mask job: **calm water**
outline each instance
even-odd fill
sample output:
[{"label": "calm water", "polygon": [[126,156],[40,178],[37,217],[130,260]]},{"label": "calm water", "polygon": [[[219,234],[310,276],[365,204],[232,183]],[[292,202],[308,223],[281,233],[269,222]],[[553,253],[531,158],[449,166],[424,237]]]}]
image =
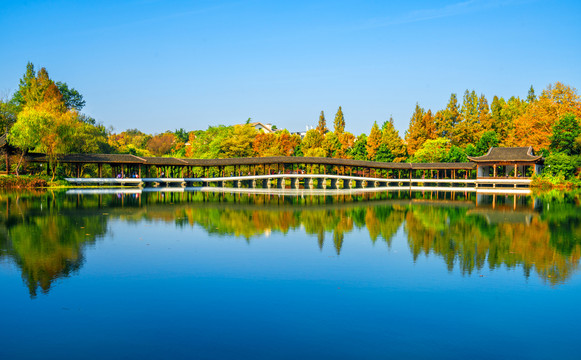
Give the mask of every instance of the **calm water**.
[{"label": "calm water", "polygon": [[573,194],[551,194],[538,197],[519,195],[477,195],[473,193],[393,192],[323,196],[290,196],[189,192],[176,193],[89,194],[61,193],[5,193],[0,195],[0,359],[125,358],[186,359],[250,358],[255,359],[468,358],[579,359],[581,284],[579,261],[581,254],[581,196]]}]

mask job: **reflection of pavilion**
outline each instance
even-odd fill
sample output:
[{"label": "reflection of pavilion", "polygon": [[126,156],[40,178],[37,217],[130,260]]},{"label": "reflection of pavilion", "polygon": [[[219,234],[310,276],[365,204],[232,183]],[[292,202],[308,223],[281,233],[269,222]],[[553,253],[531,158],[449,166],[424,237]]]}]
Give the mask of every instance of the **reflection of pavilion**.
[{"label": "reflection of pavilion", "polygon": [[517,224],[519,223],[529,225],[531,221],[538,213],[539,202],[535,199],[531,199],[527,196],[523,196],[517,193],[513,194],[476,194],[476,208],[468,211],[466,215],[479,215],[485,217],[488,224],[499,224],[504,223]]},{"label": "reflection of pavilion", "polygon": [[477,157],[468,157],[470,161],[477,163],[477,178],[527,178],[540,173],[544,161],[542,156],[534,156],[533,147],[516,147],[508,148],[496,147],[490,148],[487,154]]},{"label": "reflection of pavilion", "polygon": [[480,209],[472,209],[467,212],[468,216],[472,215],[476,215],[484,217],[489,225],[496,224],[524,224],[529,225],[534,217],[538,215],[536,212],[530,210],[528,211],[524,209],[516,210],[506,210],[484,209]]}]

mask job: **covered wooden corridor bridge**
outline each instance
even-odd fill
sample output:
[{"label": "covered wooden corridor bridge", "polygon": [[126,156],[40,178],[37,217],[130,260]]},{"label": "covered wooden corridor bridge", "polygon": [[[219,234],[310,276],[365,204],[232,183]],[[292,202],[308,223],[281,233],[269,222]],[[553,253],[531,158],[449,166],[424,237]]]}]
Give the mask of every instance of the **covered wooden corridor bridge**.
[{"label": "covered wooden corridor bridge", "polygon": [[[485,184],[514,186],[521,185],[528,186],[531,180],[527,176],[526,167],[533,167],[535,174],[542,164],[542,157],[532,156],[532,148],[492,148],[486,156],[471,158],[472,162],[456,163],[393,163],[317,157],[264,157],[217,159],[196,159],[161,157],[143,157],[127,154],[72,154],[59,157],[59,162],[76,168],[77,177],[66,179],[73,184],[113,184],[152,186],[178,184],[182,186],[209,185],[223,186],[229,182],[235,187],[271,187],[274,181],[279,188],[284,188],[288,183],[291,188],[298,188],[301,182],[304,187],[333,188],[372,187],[405,184],[410,186],[414,184],[472,184],[476,186]],[[83,168],[90,164],[96,165],[96,177],[91,178],[83,177]],[[29,154],[28,162],[45,163],[49,160],[43,154]],[[496,169],[492,174],[482,169],[497,168],[496,163],[502,164],[497,167],[505,170],[503,176],[498,176]],[[508,172],[509,164],[515,170],[511,173]],[[500,153],[493,149],[503,149]],[[502,154],[502,159],[495,159]]]}]

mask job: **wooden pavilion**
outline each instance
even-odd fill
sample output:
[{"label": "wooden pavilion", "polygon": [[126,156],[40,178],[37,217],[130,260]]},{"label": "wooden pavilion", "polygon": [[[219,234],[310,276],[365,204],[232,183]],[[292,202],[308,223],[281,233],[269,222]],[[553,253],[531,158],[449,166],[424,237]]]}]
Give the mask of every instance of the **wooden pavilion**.
[{"label": "wooden pavilion", "polygon": [[527,147],[496,147],[490,148],[486,155],[475,157],[467,157],[470,161],[476,163],[477,172],[477,178],[527,178],[540,173],[544,162],[543,157],[534,155],[534,149],[531,146]]}]

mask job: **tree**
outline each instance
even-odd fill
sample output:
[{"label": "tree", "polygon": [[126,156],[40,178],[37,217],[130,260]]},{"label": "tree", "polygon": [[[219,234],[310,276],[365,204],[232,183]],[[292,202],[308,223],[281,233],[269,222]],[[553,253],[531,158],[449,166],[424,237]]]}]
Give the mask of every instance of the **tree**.
[{"label": "tree", "polygon": [[418,151],[414,154],[413,158],[413,162],[427,163],[440,162],[444,161],[448,152],[449,140],[445,138],[438,138],[436,139],[431,139],[426,141]]},{"label": "tree", "polygon": [[337,158],[341,158],[346,159],[351,158],[351,150],[355,142],[355,137],[352,133],[348,132],[342,132],[337,135],[338,140],[341,147],[336,151],[335,156]]},{"label": "tree", "polygon": [[460,147],[453,145],[452,145],[442,161],[445,162],[456,163],[463,162],[467,162],[468,160],[465,152]]},{"label": "tree", "polygon": [[178,129],[177,128],[174,132],[174,136],[175,136],[177,141],[185,143],[188,142],[189,136],[188,132],[186,131],[182,128]]},{"label": "tree", "polygon": [[489,106],[486,98],[484,94],[482,94],[478,100],[478,122],[482,131],[493,130],[493,124]]},{"label": "tree", "polygon": [[369,161],[370,160],[374,160],[377,152],[381,144],[381,140],[382,134],[376,122],[375,121],[371,129],[370,134],[368,138],[366,148]]},{"label": "tree", "polygon": [[234,126],[234,130],[232,136],[227,138],[222,141],[221,146],[223,157],[227,158],[248,157],[253,155],[252,143],[258,131],[252,125],[246,124],[248,125],[238,125]]},{"label": "tree", "polygon": [[339,106],[338,110],[335,116],[334,123],[334,132],[338,134],[344,132],[345,128],[345,122],[341,106]]},{"label": "tree", "polygon": [[366,160],[368,159],[367,150],[367,138],[366,134],[363,133],[357,137],[352,148],[350,152],[352,158],[356,160]]},{"label": "tree", "polygon": [[17,108],[14,103],[4,99],[0,99],[0,131],[2,134],[7,132],[10,128],[15,122],[17,118]]},{"label": "tree", "polygon": [[581,101],[575,89],[559,82],[549,86],[542,93],[540,97],[526,108],[526,112],[516,118],[514,122],[515,128],[511,143],[517,146],[527,146],[532,145],[536,151],[549,148],[553,131],[553,127],[558,120],[563,116],[570,113],[579,118],[581,117]]},{"label": "tree", "polygon": [[[390,120],[385,122],[382,127],[382,135],[381,144],[379,152],[383,154],[381,158],[385,159],[390,158],[389,162],[404,162],[407,158],[407,151],[404,143],[400,136],[398,131],[394,128],[393,118],[390,117]],[[386,160],[378,160],[379,161],[388,161]],[[390,156],[384,155],[388,153]]]},{"label": "tree", "polygon": [[324,135],[324,138],[322,146],[322,147],[325,151],[326,157],[332,157],[332,158],[336,157],[336,153],[341,149],[341,145],[338,138],[338,134],[334,132],[329,132]]},{"label": "tree", "polygon": [[452,140],[453,134],[453,130],[456,125],[460,120],[460,112],[459,112],[457,96],[455,93],[452,93],[448,103],[446,109],[437,112],[435,116],[436,136],[448,138],[450,140]]},{"label": "tree", "polygon": [[531,86],[528,92],[527,98],[527,102],[530,104],[536,101],[536,97],[534,89],[532,85]]},{"label": "tree", "polygon": [[30,61],[27,64],[25,73],[19,82],[19,86],[18,90],[14,93],[12,101],[20,112],[26,103],[24,95],[27,89],[32,85],[32,81],[36,78],[36,74],[34,66]]},{"label": "tree", "polygon": [[464,94],[463,102],[461,110],[461,116],[453,131],[453,137],[452,141],[454,145],[464,146],[470,143],[475,143],[477,140],[481,130],[478,117],[479,117],[478,104],[478,98],[474,90],[470,92],[467,89]]},{"label": "tree", "polygon": [[316,129],[321,135],[325,134],[328,130],[326,126],[326,121],[323,110],[321,112],[318,124],[316,128]]},{"label": "tree", "polygon": [[407,145],[408,153],[412,155],[416,152],[427,138],[423,121],[425,113],[424,109],[420,107],[418,103],[416,103],[415,110],[410,121],[408,130],[406,131],[405,138]]},{"label": "tree", "polygon": [[176,141],[176,137],[172,132],[167,132],[162,134],[158,134],[152,137],[147,143],[146,147],[149,152],[156,156],[161,156],[169,154],[173,146]]},{"label": "tree", "polygon": [[322,145],[324,138],[323,134],[318,129],[314,129],[308,130],[301,144],[304,156],[317,157],[324,157],[326,154],[326,152]]},{"label": "tree", "polygon": [[80,111],[85,105],[85,101],[82,96],[77,90],[73,88],[69,88],[67,84],[63,82],[56,82],[56,86],[57,86],[61,94],[62,94],[64,103],[67,109],[74,109]]},{"label": "tree", "polygon": [[553,152],[560,152],[569,155],[575,155],[579,154],[581,149],[578,147],[577,140],[581,134],[580,120],[572,114],[566,114],[561,117],[553,127],[553,131],[550,140],[550,150]]},{"label": "tree", "polygon": [[[491,147],[497,147],[499,143],[499,139],[495,131],[486,131],[482,136],[476,145],[476,149],[477,155],[474,156],[481,156],[486,154]],[[470,155],[473,156],[475,155]]]}]

